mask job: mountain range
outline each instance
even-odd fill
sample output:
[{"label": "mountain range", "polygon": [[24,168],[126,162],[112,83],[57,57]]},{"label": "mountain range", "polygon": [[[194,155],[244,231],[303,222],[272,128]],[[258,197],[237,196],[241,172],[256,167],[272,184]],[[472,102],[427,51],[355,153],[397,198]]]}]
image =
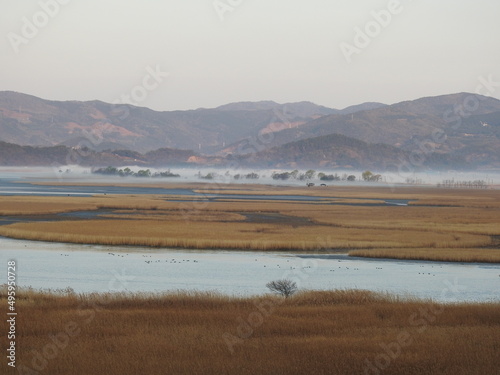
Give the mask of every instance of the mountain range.
[{"label": "mountain range", "polygon": [[305,102],[280,104],[272,101],[230,103],[216,108],[181,111],[156,111],[143,107],[121,104],[111,104],[99,101],[51,101],[16,92],[2,91],[0,97],[0,165],[18,165],[67,164],[77,154],[76,163],[95,166],[117,165],[142,165],[167,166],[185,164],[224,166],[236,163],[240,166],[265,167],[306,167],[394,169],[405,163],[415,168],[434,169],[500,169],[500,100],[469,93],[462,93],[423,98],[389,105],[373,102],[353,106],[340,110]]}]

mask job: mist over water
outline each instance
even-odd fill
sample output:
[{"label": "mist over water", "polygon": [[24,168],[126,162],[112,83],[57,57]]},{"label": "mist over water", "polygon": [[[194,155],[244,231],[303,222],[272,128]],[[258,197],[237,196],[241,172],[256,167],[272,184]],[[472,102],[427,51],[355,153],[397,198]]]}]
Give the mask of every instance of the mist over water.
[{"label": "mist over water", "polygon": [[[180,177],[157,178],[126,176],[128,177],[110,176],[92,173],[92,169],[79,166],[63,166],[59,167],[0,167],[0,179],[17,179],[25,182],[48,181],[69,183],[78,182],[148,184],[167,183],[190,183],[194,182],[208,184],[262,184],[286,186],[305,186],[309,181],[318,185],[323,183],[329,186],[361,186],[408,185],[436,186],[444,181],[452,181],[461,182],[484,181],[488,188],[498,188],[500,184],[500,171],[432,171],[409,173],[385,172],[371,171],[375,174],[381,174],[381,179],[377,182],[363,181],[362,176],[363,171],[317,169],[313,179],[289,178],[285,180],[272,178],[273,173],[293,172],[293,169],[244,169],[232,170],[221,168],[203,167],[179,168],[173,167],[155,168],[128,166],[133,172],[149,169],[151,174],[163,172],[167,170],[180,175]],[[319,173],[338,176],[341,181],[323,181],[318,178]],[[255,179],[244,178],[251,173],[256,173],[259,177]],[[355,176],[355,181],[346,181],[346,176]],[[298,175],[305,173],[307,169],[298,169]],[[214,177],[210,179],[203,178],[210,174]],[[240,179],[234,176],[240,174]],[[123,169],[128,167],[120,167],[117,169]]]}]

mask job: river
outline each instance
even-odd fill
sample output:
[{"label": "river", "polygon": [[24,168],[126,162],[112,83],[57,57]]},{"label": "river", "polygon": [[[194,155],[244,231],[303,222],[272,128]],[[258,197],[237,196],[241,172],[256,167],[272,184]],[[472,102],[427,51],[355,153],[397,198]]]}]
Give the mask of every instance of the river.
[{"label": "river", "polygon": [[268,281],[286,278],[294,280],[300,289],[316,290],[339,289],[362,289],[447,302],[475,302],[500,301],[500,265],[451,263],[445,262],[409,261],[357,258],[341,254],[321,255],[275,252],[260,252],[158,249],[131,247],[116,247],[40,242],[0,238],[0,255],[3,265],[1,275],[2,280],[6,280],[7,260],[15,260],[17,265],[17,281],[19,286],[30,286],[37,289],[63,289],[69,287],[78,292],[159,292],[183,290],[194,291],[211,291],[233,296],[246,296],[267,293],[265,285]]}]

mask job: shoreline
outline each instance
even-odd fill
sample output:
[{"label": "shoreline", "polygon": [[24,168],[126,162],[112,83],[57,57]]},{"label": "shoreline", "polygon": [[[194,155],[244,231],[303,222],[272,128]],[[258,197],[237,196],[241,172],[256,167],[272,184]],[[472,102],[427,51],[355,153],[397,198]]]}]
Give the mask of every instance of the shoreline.
[{"label": "shoreline", "polygon": [[[102,242],[55,241],[54,240],[34,239],[26,237],[15,237],[1,234],[0,238],[18,241],[25,241],[71,245],[94,246],[105,246],[115,250],[121,247],[133,249],[134,248],[141,248],[154,251],[182,250],[188,252],[204,251],[211,252],[237,252],[262,253],[262,252],[304,255],[305,252],[308,255],[344,255],[350,258],[360,258],[368,260],[374,260],[420,262],[431,262],[437,264],[442,263],[459,264],[496,265],[500,264],[500,260],[481,260],[474,259],[470,260],[458,258],[454,260],[442,258],[438,256],[433,259],[426,255],[421,257],[409,256],[399,253],[391,256],[368,254],[377,250],[375,249],[346,249],[342,248],[336,249],[300,249],[286,248],[259,249],[244,247],[208,247],[204,248],[196,247],[166,246],[150,246],[142,244],[126,244],[128,243],[113,244]],[[476,254],[480,249],[472,249]],[[357,252],[366,252],[366,255],[362,255]],[[381,251],[387,251],[386,248]],[[418,251],[422,249],[414,249]],[[477,256],[477,254],[472,255]]]}]

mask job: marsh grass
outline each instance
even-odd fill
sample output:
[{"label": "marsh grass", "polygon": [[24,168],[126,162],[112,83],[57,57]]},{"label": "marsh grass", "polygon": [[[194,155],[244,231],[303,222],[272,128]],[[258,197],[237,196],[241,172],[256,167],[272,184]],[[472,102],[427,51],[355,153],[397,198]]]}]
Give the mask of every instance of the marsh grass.
[{"label": "marsh grass", "polygon": [[418,260],[448,261],[453,262],[472,262],[495,263],[500,263],[500,249],[463,248],[458,248],[448,249],[444,248],[438,249],[433,248],[413,249],[400,249],[386,249],[350,250],[348,255],[353,256],[375,258],[390,258],[395,259]]},{"label": "marsh grass", "polygon": [[52,197],[30,196],[0,196],[0,215],[4,216],[11,215],[41,215],[84,210],[96,210],[98,205],[88,198],[76,197],[69,199],[66,197]]},{"label": "marsh grass", "polygon": [[[77,294],[69,292],[43,293],[32,290],[18,294],[18,307],[23,316],[18,325],[17,354],[18,364],[32,368],[35,355],[44,352],[56,336],[61,337],[70,322],[76,329],[66,346],[53,353],[40,372],[53,375],[82,374],[218,374],[364,374],[367,360],[374,361],[377,356],[385,353],[381,345],[393,344],[400,334],[406,332],[411,341],[383,370],[383,374],[496,374],[500,365],[498,350],[500,343],[499,303],[438,305],[428,301],[396,298],[388,295],[356,290],[301,292],[287,299],[273,296],[234,298],[211,293],[132,294]],[[260,313],[263,319],[254,321],[246,332],[240,327]],[[0,297],[1,304],[5,304],[6,294],[3,287]],[[236,343],[227,343],[228,334],[238,339]]]},{"label": "marsh grass", "polygon": [[[0,214],[35,215],[87,210],[102,210],[111,211],[96,219],[81,221],[34,222],[0,226],[0,235],[35,240],[76,243],[208,249],[331,251],[358,250],[351,255],[365,256],[452,261],[477,261],[498,262],[499,244],[494,238],[500,235],[500,192],[495,190],[480,191],[404,188],[394,191],[378,188],[342,188],[328,189],[286,188],[259,186],[211,188],[204,186],[203,193],[222,192],[226,194],[304,194],[316,195],[325,193],[337,197],[323,202],[261,200],[257,201],[231,201],[205,202],[197,198],[187,202],[168,201],[179,196],[149,195],[115,195],[88,197],[0,197]],[[371,202],[388,199],[414,199],[410,206],[366,206],[334,205],[340,199],[344,202]]]},{"label": "marsh grass", "polygon": [[321,226],[308,226],[298,227],[276,224],[206,221],[197,219],[188,222],[168,220],[109,220],[86,220],[84,226],[78,221],[21,223],[0,227],[0,234],[8,237],[59,242],[116,245],[132,245],[162,247],[175,247],[199,249],[245,249],[268,250],[312,250],[334,248],[342,248],[346,249],[383,247],[388,248],[405,247],[409,248],[434,247],[438,248],[469,247],[487,245],[491,242],[489,237],[465,234],[458,237],[450,233],[429,232],[425,236],[418,232],[409,230],[389,231]]}]

